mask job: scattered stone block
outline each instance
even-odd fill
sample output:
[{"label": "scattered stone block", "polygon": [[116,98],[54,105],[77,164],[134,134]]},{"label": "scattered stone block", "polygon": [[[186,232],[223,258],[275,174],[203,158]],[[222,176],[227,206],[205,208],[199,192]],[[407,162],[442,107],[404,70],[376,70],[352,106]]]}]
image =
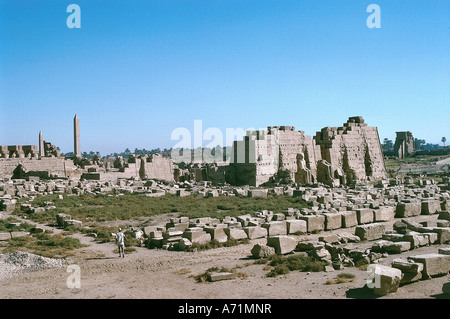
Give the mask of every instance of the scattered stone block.
[{"label": "scattered stone block", "polygon": [[312,232],[324,230],[325,226],[325,216],[321,215],[306,215],[304,216],[300,216],[299,219],[301,220],[305,220],[307,224],[307,232],[311,233]]},{"label": "scattered stone block", "polygon": [[0,241],[6,241],[10,239],[11,239],[11,234],[8,232],[0,232]]},{"label": "scattered stone block", "polygon": [[278,236],[274,236],[268,237],[267,243],[267,247],[268,246],[275,248],[276,255],[277,254],[281,254],[283,255],[291,252],[297,247],[298,241],[294,238],[290,236],[284,235],[280,235]]},{"label": "scattered stone block", "polygon": [[225,232],[225,228],[221,227],[204,227],[203,230],[211,236],[211,240],[214,240],[222,243],[227,241],[228,239],[228,237],[226,233]]},{"label": "scattered stone block", "polygon": [[187,238],[191,243],[195,243],[204,244],[210,241],[211,241],[211,235],[201,229],[194,229],[188,228],[186,231],[182,232],[182,237]]},{"label": "scattered stone block", "polygon": [[372,291],[376,295],[383,296],[397,291],[402,278],[402,273],[400,269],[398,269],[386,266],[376,264],[374,265],[375,271],[374,276],[375,280],[374,286]]},{"label": "scattered stone block", "polygon": [[286,220],[287,232],[287,234],[304,233],[308,232],[307,231],[307,222],[304,220]]},{"label": "scattered stone block", "polygon": [[229,280],[236,279],[236,274],[228,272],[211,272],[209,276],[209,280],[212,282],[214,282],[224,280]]},{"label": "scattered stone block", "polygon": [[450,255],[450,247],[446,247],[444,248],[440,248],[438,249],[438,253],[444,255]]},{"label": "scattered stone block", "polygon": [[355,209],[357,216],[358,224],[361,225],[365,224],[372,223],[374,219],[374,214],[372,209],[366,208],[362,208],[360,209]]},{"label": "scattered stone block", "polygon": [[419,201],[412,201],[410,202],[399,202],[396,207],[396,215],[395,217],[401,218],[406,217],[417,216],[421,214],[421,202]]},{"label": "scattered stone block", "polygon": [[252,190],[248,190],[248,196],[251,197],[267,197],[268,191],[268,189],[250,189]]},{"label": "scattered stone block", "polygon": [[399,254],[403,252],[407,251],[411,249],[411,243],[406,241],[398,241],[400,242],[395,242],[389,245],[384,246],[384,250],[389,254]]},{"label": "scattered stone block", "polygon": [[272,221],[265,223],[261,224],[261,228],[262,227],[266,228],[268,232],[268,236],[286,235],[287,233],[287,222],[285,221]]},{"label": "scattered stone block", "polygon": [[251,252],[251,253],[253,257],[258,259],[262,258],[266,258],[276,253],[275,248],[270,246],[258,244],[255,244],[252,249]]},{"label": "scattered stone block", "polygon": [[381,239],[385,231],[385,225],[382,223],[373,223],[373,224],[357,226],[355,230],[355,235],[361,238],[361,240],[372,240]]},{"label": "scattered stone block", "polygon": [[265,228],[258,226],[250,226],[248,227],[244,227],[243,229],[246,233],[248,238],[251,239],[263,238],[268,236],[268,230]]},{"label": "scattered stone block", "polygon": [[191,247],[192,246],[192,242],[189,239],[185,238],[181,238],[180,240],[179,238],[178,245],[178,249],[183,251],[184,250],[187,248]]},{"label": "scattered stone block", "polygon": [[224,231],[226,235],[227,235],[229,239],[233,239],[237,240],[244,239],[248,238],[246,233],[243,229],[233,228],[225,228]]},{"label": "scattered stone block", "polygon": [[396,208],[393,206],[381,206],[377,209],[375,209],[373,210],[374,216],[374,221],[377,222],[382,222],[389,221],[393,220],[395,216],[395,212]]},{"label": "scattered stone block", "polygon": [[441,209],[441,205],[439,200],[425,200],[427,201],[422,201],[421,206],[421,214],[429,215],[437,213]]},{"label": "scattered stone block", "polygon": [[342,222],[342,224],[341,224],[343,228],[347,228],[357,226],[358,224],[357,214],[356,211],[343,211],[345,212],[341,212]]},{"label": "scattered stone block", "polygon": [[430,254],[417,255],[408,257],[408,259],[418,263],[424,264],[424,268],[422,272],[423,278],[427,279],[431,277],[436,276],[448,274],[450,270],[450,255],[447,255],[432,253]]},{"label": "scattered stone block", "polygon": [[338,229],[342,227],[342,217],[340,213],[326,213],[322,214],[325,216],[325,230],[331,230]]},{"label": "scattered stone block", "polygon": [[332,235],[323,236],[319,237],[319,241],[321,241],[330,244],[336,244],[340,243],[341,238],[337,235],[335,234],[330,234]]},{"label": "scattered stone block", "polygon": [[392,262],[392,268],[396,268],[401,270],[403,274],[403,279],[402,277],[401,283],[408,283],[416,281],[422,279],[422,273],[424,266],[422,263],[418,263],[409,261],[402,259],[394,259]]}]

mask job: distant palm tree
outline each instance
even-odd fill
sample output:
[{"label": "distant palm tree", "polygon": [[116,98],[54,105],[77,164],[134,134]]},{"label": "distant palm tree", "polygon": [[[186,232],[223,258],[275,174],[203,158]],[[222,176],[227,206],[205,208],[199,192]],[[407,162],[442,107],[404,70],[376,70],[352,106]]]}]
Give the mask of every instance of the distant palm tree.
[{"label": "distant palm tree", "polygon": [[447,137],[442,137],[441,142],[443,142],[445,148],[446,138]]}]

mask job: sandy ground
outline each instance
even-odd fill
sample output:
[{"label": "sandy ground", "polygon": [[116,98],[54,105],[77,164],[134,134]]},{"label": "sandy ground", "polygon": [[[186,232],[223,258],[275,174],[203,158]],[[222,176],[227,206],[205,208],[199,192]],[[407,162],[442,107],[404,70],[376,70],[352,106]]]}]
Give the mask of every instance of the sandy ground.
[{"label": "sandy ground", "polygon": [[[68,288],[67,279],[71,274],[64,268],[51,269],[28,273],[0,281],[0,299],[37,299],[107,299],[111,298],[124,299],[288,299],[325,299],[372,298],[373,296],[364,288],[369,272],[353,267],[348,267],[343,270],[329,272],[309,273],[296,271],[274,278],[266,277],[267,272],[261,264],[253,264],[254,259],[250,258],[250,251],[255,243],[265,243],[266,239],[254,240],[249,244],[198,252],[179,252],[137,247],[135,252],[129,254],[124,258],[120,258],[113,252],[116,247],[113,243],[97,244],[92,237],[76,234],[76,237],[89,246],[77,250],[76,255],[69,262],[80,267],[81,288]],[[450,281],[450,276],[443,276],[401,286],[396,293],[389,294],[381,299],[445,298],[441,291],[443,283]],[[197,283],[194,277],[212,267],[237,268],[238,272],[245,274],[244,278],[207,283]],[[392,259],[412,255],[435,252],[441,247],[446,247],[450,245],[433,245],[412,250],[401,255],[393,255],[381,260],[380,264],[389,265]],[[340,272],[352,273],[356,276],[353,282],[329,285],[325,284],[328,280],[335,279]],[[317,235],[310,235],[307,239],[313,239],[328,232],[322,232]],[[338,234],[343,229],[332,231]],[[418,215],[418,220],[425,218]],[[353,232],[352,228],[344,231]]]}]

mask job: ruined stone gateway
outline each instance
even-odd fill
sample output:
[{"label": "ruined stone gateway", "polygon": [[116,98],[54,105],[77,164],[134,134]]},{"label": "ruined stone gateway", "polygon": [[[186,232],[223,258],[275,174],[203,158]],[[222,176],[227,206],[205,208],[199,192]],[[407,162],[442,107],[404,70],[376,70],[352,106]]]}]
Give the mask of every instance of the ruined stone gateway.
[{"label": "ruined stone gateway", "polygon": [[293,126],[271,126],[266,130],[247,131],[242,141],[235,141],[232,149],[230,183],[235,184],[248,184],[254,186],[258,186],[270,181],[279,180],[291,181],[302,184],[312,184],[320,182],[330,186],[337,186],[359,181],[377,180],[387,178],[383,155],[377,128],[368,126],[360,115],[356,117],[350,117],[343,127],[325,127],[312,138],[301,131],[296,131]]}]

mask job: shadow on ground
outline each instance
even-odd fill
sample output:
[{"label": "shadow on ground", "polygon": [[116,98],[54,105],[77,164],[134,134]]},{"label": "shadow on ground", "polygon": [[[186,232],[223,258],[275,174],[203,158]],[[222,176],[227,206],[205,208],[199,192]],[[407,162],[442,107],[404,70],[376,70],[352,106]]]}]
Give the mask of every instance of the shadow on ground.
[{"label": "shadow on ground", "polygon": [[346,292],[346,296],[347,298],[358,299],[376,299],[380,297],[375,295],[374,295],[372,291],[366,286],[365,286],[361,288],[356,288],[350,289]]}]

